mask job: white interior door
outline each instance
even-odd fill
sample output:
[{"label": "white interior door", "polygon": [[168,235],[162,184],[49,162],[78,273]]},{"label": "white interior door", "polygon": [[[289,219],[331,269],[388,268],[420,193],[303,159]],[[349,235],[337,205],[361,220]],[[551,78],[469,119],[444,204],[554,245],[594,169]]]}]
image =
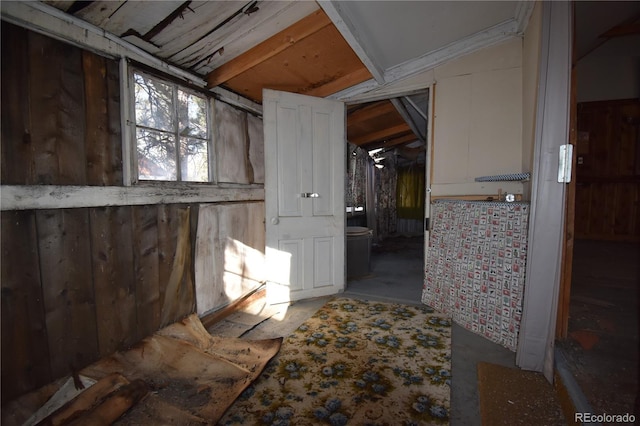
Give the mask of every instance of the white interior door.
[{"label": "white interior door", "polygon": [[343,291],[345,283],[345,214],[344,192],[346,157],[345,112],[344,103],[325,99],[265,89],[263,93],[263,117],[265,149],[265,187],[267,296],[270,303],[278,303],[333,294]]}]

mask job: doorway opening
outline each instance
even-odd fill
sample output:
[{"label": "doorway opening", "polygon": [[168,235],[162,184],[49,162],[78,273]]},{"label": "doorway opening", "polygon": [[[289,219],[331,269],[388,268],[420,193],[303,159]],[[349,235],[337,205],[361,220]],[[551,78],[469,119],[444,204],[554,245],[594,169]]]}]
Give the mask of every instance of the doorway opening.
[{"label": "doorway opening", "polygon": [[[428,215],[428,169],[427,165],[429,97],[429,89],[419,91],[394,98],[351,105],[347,106],[347,186],[346,195],[347,217],[347,290],[367,296],[390,296],[419,304],[424,277],[425,219]],[[363,262],[369,263],[363,268]]]},{"label": "doorway opening", "polygon": [[632,2],[575,2],[575,27],[576,145],[575,214],[572,218],[574,227],[573,255],[570,294],[567,307],[568,318],[559,332],[567,337],[558,343],[565,354],[571,371],[594,413],[639,413],[638,392],[639,373],[638,363],[639,305],[638,284],[640,280],[640,211],[640,93],[637,77],[640,67],[637,55],[638,31],[627,31],[640,15],[640,5]]}]

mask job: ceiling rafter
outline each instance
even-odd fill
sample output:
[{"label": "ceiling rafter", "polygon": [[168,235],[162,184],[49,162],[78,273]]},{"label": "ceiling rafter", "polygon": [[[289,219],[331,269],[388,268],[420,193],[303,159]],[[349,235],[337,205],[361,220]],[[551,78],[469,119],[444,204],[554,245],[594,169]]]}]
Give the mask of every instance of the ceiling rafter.
[{"label": "ceiling rafter", "polygon": [[350,86],[371,76],[369,72],[366,68],[359,68],[350,73],[337,78],[317,87],[302,92],[308,95],[320,97],[325,97],[334,93],[342,89],[342,88]]},{"label": "ceiling rafter", "polygon": [[624,36],[637,34],[640,33],[640,14],[637,14],[632,17],[621,22],[613,26],[603,33],[599,35],[595,43],[581,55],[577,59],[578,61],[585,57],[613,38]]},{"label": "ceiling rafter", "polygon": [[418,126],[416,122],[409,113],[404,105],[399,98],[395,98],[390,100],[399,113],[408,125],[416,136],[422,143],[426,140],[424,134],[426,129],[422,130],[418,128]]},{"label": "ceiling rafter", "polygon": [[325,27],[331,24],[330,20],[322,10],[318,10],[313,13],[249,50],[245,53],[226,63],[217,68],[207,75],[208,88],[217,86],[223,83],[285,50],[294,44],[315,33]]},{"label": "ceiling rafter", "polygon": [[633,17],[620,23],[620,24],[614,26],[599,36],[599,37],[608,39],[611,38],[620,37],[629,35],[640,34],[640,14],[638,14]]},{"label": "ceiling rafter", "polygon": [[325,12],[346,41],[368,70],[378,84],[384,83],[384,72],[365,50],[362,45],[357,34],[352,30],[353,26],[348,20],[343,12],[341,14],[339,3],[329,0],[319,0],[317,3]]},{"label": "ceiling rafter", "polygon": [[391,103],[384,101],[379,102],[355,109],[348,113],[348,121],[350,125],[355,124],[375,118],[395,111],[394,107]]},{"label": "ceiling rafter", "polygon": [[[372,132],[365,135],[360,136],[356,137],[348,141],[357,145],[361,145],[376,141],[385,139],[389,139],[397,135],[402,133],[411,132],[410,127],[406,123],[402,123],[396,125]],[[412,134],[413,139],[416,139],[415,135]]]},{"label": "ceiling rafter", "polygon": [[364,149],[369,150],[381,148],[389,148],[404,144],[413,142],[417,140],[415,136],[412,132],[409,131],[387,139],[374,141],[358,145],[359,146]]}]

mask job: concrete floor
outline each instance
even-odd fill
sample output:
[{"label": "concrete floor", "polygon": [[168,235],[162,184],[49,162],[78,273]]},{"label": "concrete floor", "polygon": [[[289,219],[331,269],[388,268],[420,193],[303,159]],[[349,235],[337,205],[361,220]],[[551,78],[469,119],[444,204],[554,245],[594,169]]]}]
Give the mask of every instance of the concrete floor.
[{"label": "concrete floor", "polygon": [[[421,304],[421,297],[423,281],[423,237],[397,237],[386,241],[373,249],[371,260],[371,274],[362,278],[349,280],[343,296],[372,300],[398,302],[409,304]],[[459,326],[455,324],[452,329],[452,375],[450,424],[454,426],[459,425],[470,426],[481,425],[480,420],[476,366],[478,362],[485,361],[515,368],[515,353]],[[287,306],[258,307],[257,312],[247,313],[237,312],[208,330],[213,334],[254,339],[269,338],[288,335],[322,306],[330,298],[324,297],[296,302]]]}]

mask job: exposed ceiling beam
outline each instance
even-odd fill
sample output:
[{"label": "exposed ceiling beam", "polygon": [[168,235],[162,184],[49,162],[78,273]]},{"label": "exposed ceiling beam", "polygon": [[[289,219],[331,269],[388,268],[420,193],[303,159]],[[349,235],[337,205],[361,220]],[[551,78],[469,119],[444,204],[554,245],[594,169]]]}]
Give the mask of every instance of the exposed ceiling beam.
[{"label": "exposed ceiling beam", "polygon": [[363,47],[357,34],[352,31],[354,27],[348,19],[344,17],[346,15],[340,12],[340,7],[339,2],[328,0],[318,0],[317,2],[325,12],[346,41],[371,74],[376,82],[380,84],[384,83],[384,75],[381,69]]},{"label": "exposed ceiling beam", "polygon": [[608,42],[612,38],[629,35],[632,35],[640,33],[639,29],[640,23],[640,15],[636,15],[631,18],[627,19],[612,27],[600,35],[593,45],[577,58],[578,61],[584,58],[604,44]]},{"label": "exposed ceiling beam", "polygon": [[249,50],[243,54],[213,70],[207,77],[208,87],[215,87],[285,50],[294,44],[315,33],[325,27],[331,24],[331,20],[327,16],[322,10],[318,10]]},{"label": "exposed ceiling beam", "polygon": [[348,120],[349,124],[356,124],[395,111],[394,105],[386,101],[384,102],[367,105],[363,107],[353,110],[353,112],[348,112]]},{"label": "exposed ceiling beam", "polygon": [[426,130],[426,128],[422,130],[418,128],[418,127],[415,121],[412,117],[408,112],[406,108],[399,98],[390,99],[393,105],[394,105],[398,112],[402,117],[413,132],[420,141],[424,142],[425,138],[424,133]]},{"label": "exposed ceiling beam", "polygon": [[417,113],[424,119],[427,120],[427,117],[426,112],[421,110],[420,108],[410,97],[406,96],[402,98],[412,106]]},{"label": "exposed ceiling beam", "polygon": [[[376,141],[390,138],[401,133],[404,133],[410,130],[409,126],[405,123],[397,125],[354,138],[353,140],[348,141],[357,145],[361,145]],[[416,139],[415,134],[413,137],[414,141]]]},{"label": "exposed ceiling beam", "polygon": [[320,97],[326,97],[342,89],[342,88],[354,85],[366,78],[371,77],[369,72],[366,68],[362,67],[350,73],[328,82],[322,85],[304,92],[304,94]]},{"label": "exposed ceiling beam", "polygon": [[611,28],[598,37],[610,39],[611,38],[624,36],[631,35],[640,34],[640,14],[633,17]]},{"label": "exposed ceiling beam", "polygon": [[366,150],[370,150],[380,148],[388,148],[403,144],[414,142],[417,140],[415,136],[412,132],[408,131],[401,135],[390,139],[374,141],[360,145],[360,147]]}]

